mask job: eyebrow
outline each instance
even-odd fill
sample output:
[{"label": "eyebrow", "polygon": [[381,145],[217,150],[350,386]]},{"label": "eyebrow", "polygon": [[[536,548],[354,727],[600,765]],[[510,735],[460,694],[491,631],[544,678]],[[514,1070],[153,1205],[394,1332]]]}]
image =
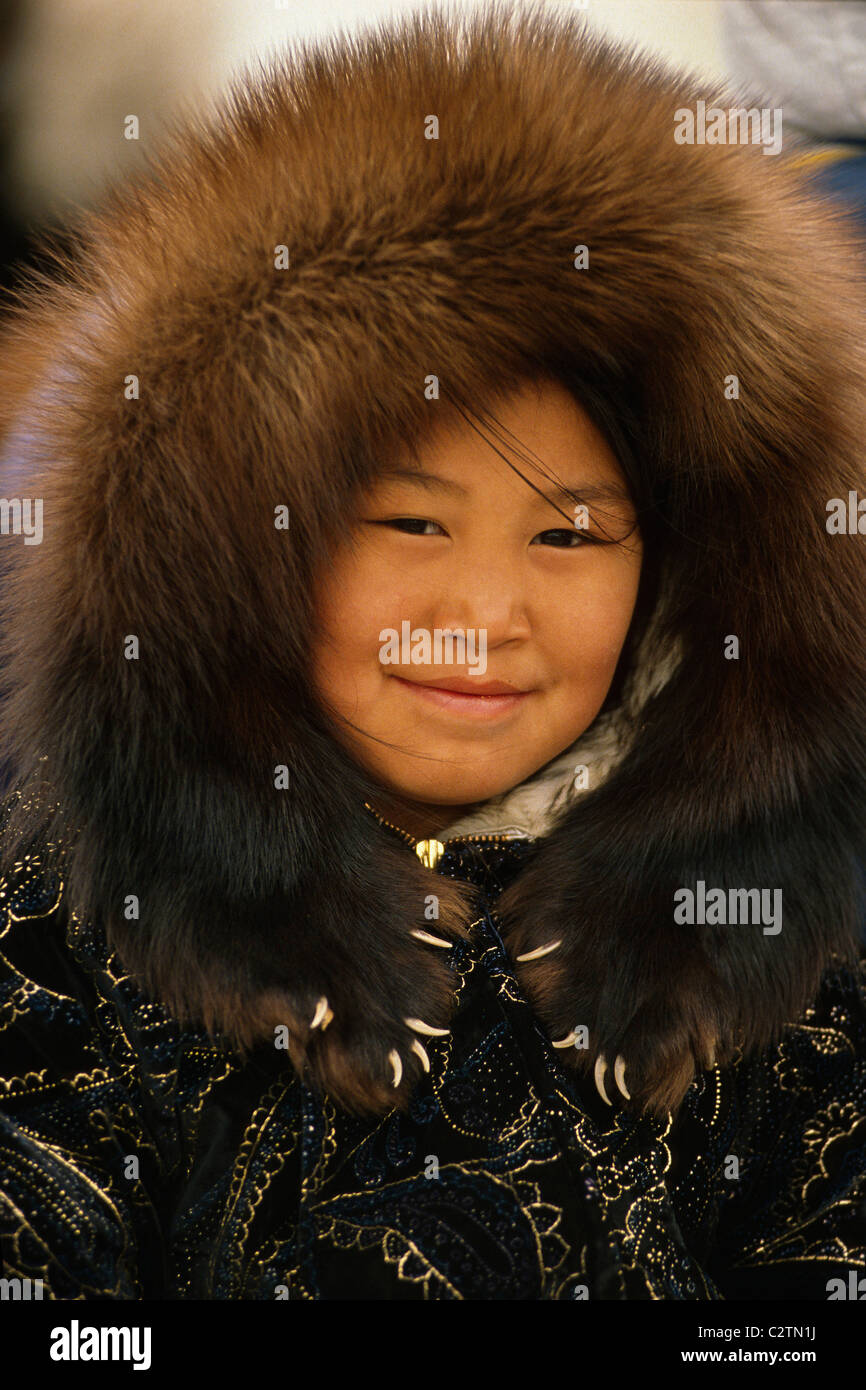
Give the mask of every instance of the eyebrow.
[{"label": "eyebrow", "polygon": [[[586,501],[618,501],[630,504],[632,499],[625,488],[614,483],[597,484],[586,482],[568,488],[562,485],[546,490],[536,489],[539,495],[555,505],[564,498],[576,498]],[[425,471],[403,467],[389,467],[379,477],[384,481],[396,480],[413,482],[428,490],[436,490],[464,498],[469,495],[468,489],[456,481],[443,478]]]}]

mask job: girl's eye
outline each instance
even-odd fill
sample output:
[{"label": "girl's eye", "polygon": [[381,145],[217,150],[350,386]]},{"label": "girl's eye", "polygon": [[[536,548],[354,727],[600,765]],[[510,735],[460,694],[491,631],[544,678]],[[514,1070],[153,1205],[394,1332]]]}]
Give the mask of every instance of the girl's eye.
[{"label": "girl's eye", "polygon": [[[564,542],[554,544],[556,548],[577,548],[588,543],[593,543],[595,538],[587,534],[585,530],[561,528],[549,530],[539,534],[542,538],[546,536],[565,537]],[[535,544],[538,537],[531,543]]]},{"label": "girl's eye", "polygon": [[429,526],[438,526],[438,524],[425,519],[412,517],[402,517],[372,522],[374,524],[388,527],[405,528],[416,528],[403,532],[407,534],[419,535],[432,533],[424,532],[423,528]]},{"label": "girl's eye", "polygon": [[[532,541],[534,545],[540,538],[552,536],[566,539],[553,542],[554,548],[578,548],[587,543],[591,543],[594,539],[584,531],[559,528],[543,532]],[[432,534],[434,532],[424,531],[424,527],[434,527],[442,531],[438,524],[425,519],[412,517],[403,517],[372,522],[372,524],[397,528],[405,534],[419,535]]]}]

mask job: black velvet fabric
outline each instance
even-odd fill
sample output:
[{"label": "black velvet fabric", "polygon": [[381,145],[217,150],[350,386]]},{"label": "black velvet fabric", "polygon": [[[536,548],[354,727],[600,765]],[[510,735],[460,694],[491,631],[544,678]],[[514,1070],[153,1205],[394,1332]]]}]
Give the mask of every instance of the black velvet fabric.
[{"label": "black velvet fabric", "polygon": [[432,1068],[412,1094],[408,1112],[365,1119],[350,1115],[300,1082],[283,1051],[261,1045],[246,1061],[204,1032],[182,1028],[123,973],[96,923],[79,921],[67,909],[62,884],[33,856],[8,870],[0,888],[4,910],[0,950],[0,1237],[4,1276],[42,1278],[45,1299],[355,1299],[612,1300],[829,1299],[838,1280],[866,1269],[866,961],[857,972],[827,971],[816,1002],[771,1051],[698,1076],[673,1126],[604,1102],[590,1080],[574,1079],[521,994],[495,913],[496,896],[533,855],[537,841],[450,841],[432,874],[460,877],[477,886],[478,914],[469,939],[447,952],[458,1000],[449,1035],[423,1039]]}]

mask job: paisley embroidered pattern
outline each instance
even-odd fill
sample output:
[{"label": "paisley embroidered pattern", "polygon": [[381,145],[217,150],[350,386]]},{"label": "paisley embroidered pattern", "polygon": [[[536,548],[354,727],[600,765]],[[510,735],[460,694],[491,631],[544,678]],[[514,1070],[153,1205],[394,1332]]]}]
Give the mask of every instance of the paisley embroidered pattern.
[{"label": "paisley embroidered pattern", "polygon": [[828,972],[819,998],[774,1051],[698,1077],[674,1125],[604,1105],[594,1088],[567,1074],[519,989],[495,916],[495,895],[534,852],[527,839],[489,845],[449,842],[434,871],[475,882],[482,906],[469,938],[449,952],[458,1003],[449,1035],[428,1040],[431,1070],[412,1095],[409,1111],[372,1119],[352,1116],[298,1081],[284,1053],[261,1046],[246,1061],[203,1032],[182,1028],[120,971],[99,927],[68,914],[62,886],[34,855],[16,864],[0,885],[0,1242],[5,1277],[42,1277],[46,1298],[366,1299],[716,1299],[741,1296],[825,1299],[827,1279],[866,1266],[866,970]]}]

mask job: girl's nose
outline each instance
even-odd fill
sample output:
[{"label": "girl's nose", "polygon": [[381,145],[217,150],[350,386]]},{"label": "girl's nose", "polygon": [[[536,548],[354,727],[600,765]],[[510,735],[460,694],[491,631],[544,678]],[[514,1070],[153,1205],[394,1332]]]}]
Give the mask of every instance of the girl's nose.
[{"label": "girl's nose", "polygon": [[449,602],[443,600],[434,607],[436,626],[441,629],[485,631],[488,646],[517,638],[526,638],[531,632],[525,593],[514,585],[503,585],[493,592],[486,583],[474,592],[468,580],[461,600]]},{"label": "girl's nose", "polygon": [[448,566],[436,575],[436,592],[432,594],[428,611],[439,629],[486,629],[488,645],[528,636],[530,631],[529,613],[530,597],[519,557],[503,542],[501,536],[489,533],[456,547]]}]

